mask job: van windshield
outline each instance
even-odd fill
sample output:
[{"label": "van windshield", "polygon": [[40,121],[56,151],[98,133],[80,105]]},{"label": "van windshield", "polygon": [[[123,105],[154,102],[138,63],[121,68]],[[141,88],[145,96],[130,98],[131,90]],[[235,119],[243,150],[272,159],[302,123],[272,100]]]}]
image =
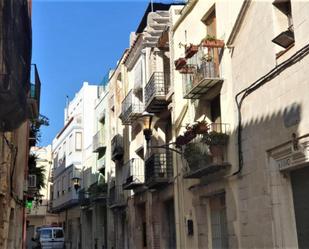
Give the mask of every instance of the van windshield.
[{"label": "van windshield", "polygon": [[48,239],[52,238],[52,231],[49,229],[41,229],[40,232],[40,238],[44,239]]}]

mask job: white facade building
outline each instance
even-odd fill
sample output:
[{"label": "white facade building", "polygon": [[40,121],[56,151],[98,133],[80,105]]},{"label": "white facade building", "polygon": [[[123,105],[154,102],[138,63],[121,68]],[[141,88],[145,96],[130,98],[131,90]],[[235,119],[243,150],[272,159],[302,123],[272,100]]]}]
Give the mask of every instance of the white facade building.
[{"label": "white facade building", "polygon": [[71,246],[71,248],[78,248],[81,242],[79,234],[81,221],[80,222],[79,193],[74,187],[72,177],[81,177],[80,187],[82,186],[84,178],[81,173],[86,168],[91,167],[93,157],[92,152],[92,140],[94,132],[93,126],[94,114],[94,108],[95,100],[98,95],[98,86],[94,85],[90,85],[85,81],[83,86],[71,101],[67,105],[64,111],[64,127],[57,135],[53,141],[52,148],[52,153],[54,169],[54,176],[53,211],[60,213],[60,221],[66,229],[66,234],[67,246]]}]

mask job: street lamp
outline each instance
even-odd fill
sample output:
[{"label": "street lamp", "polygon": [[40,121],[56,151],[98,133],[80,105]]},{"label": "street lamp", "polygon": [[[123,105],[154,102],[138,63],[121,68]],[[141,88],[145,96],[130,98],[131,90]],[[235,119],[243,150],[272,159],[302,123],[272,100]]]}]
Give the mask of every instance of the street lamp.
[{"label": "street lamp", "polygon": [[72,180],[75,191],[77,192],[77,191],[80,187],[80,182],[81,178],[76,176],[74,177],[72,177],[71,180]]},{"label": "street lamp", "polygon": [[143,131],[147,145],[149,145],[149,141],[150,141],[152,135],[152,131],[155,125],[159,118],[153,113],[150,113],[145,111],[145,112],[142,113],[142,115],[139,120],[141,125],[142,125]]},{"label": "street lamp", "polygon": [[182,152],[177,150],[173,148],[170,148],[169,145],[174,144],[173,142],[158,146],[149,146],[149,142],[151,138],[152,134],[152,131],[156,123],[159,119],[154,113],[150,113],[145,111],[145,113],[144,111],[139,119],[139,122],[141,125],[143,129],[144,136],[147,144],[147,149],[152,148],[162,148],[173,151],[179,154],[182,154]]}]

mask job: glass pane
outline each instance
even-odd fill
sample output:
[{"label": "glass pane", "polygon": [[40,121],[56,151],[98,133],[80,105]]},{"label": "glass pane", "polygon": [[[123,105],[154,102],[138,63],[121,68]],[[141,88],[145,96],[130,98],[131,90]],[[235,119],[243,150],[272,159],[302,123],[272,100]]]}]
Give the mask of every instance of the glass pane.
[{"label": "glass pane", "polygon": [[53,238],[52,237],[52,231],[50,229],[46,229],[44,230],[40,230],[40,238],[47,239]]},{"label": "glass pane", "polygon": [[55,229],[54,232],[54,238],[63,238],[63,231],[60,229]]}]

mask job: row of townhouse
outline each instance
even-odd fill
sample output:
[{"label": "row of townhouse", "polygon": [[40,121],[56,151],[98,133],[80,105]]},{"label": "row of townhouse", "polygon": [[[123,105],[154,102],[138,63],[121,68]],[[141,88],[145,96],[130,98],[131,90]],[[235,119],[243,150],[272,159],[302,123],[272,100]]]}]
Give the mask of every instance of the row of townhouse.
[{"label": "row of townhouse", "polygon": [[42,120],[40,114],[40,100],[41,84],[38,70],[36,65],[31,63],[32,34],[31,27],[31,1],[25,0],[6,1],[0,0],[0,248],[13,249],[19,249],[26,248],[26,208],[25,206],[27,199],[32,198],[37,194],[36,186],[29,184],[28,179],[29,172],[28,163],[30,148],[36,144],[37,136],[36,132],[39,128]]},{"label": "row of townhouse", "polygon": [[[306,74],[308,66],[308,20],[309,2],[292,0],[258,1],[241,1],[189,0],[185,5],[152,3],[148,7],[136,31],[130,35],[130,47],[125,51],[103,86],[92,86],[93,92],[85,94],[83,88],[66,109],[65,126],[55,139],[53,149],[55,177],[53,199],[54,208],[60,212],[65,226],[70,248],[149,248],[153,249],[192,248],[303,248],[309,247],[308,198],[309,153],[308,146],[308,96],[309,84]],[[78,104],[82,106],[83,114],[79,117]],[[92,106],[85,107],[86,102]]]}]

